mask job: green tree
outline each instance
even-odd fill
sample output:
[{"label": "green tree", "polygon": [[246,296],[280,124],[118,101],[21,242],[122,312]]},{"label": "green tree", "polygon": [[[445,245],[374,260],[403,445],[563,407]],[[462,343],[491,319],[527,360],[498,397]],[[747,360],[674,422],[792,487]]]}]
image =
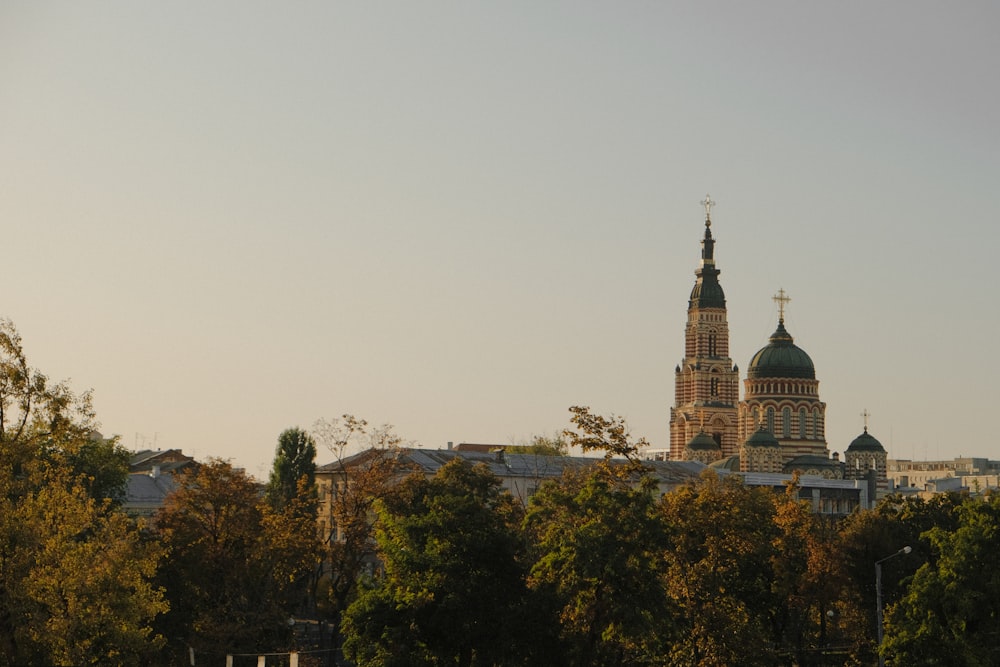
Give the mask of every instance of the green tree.
[{"label": "green tree", "polygon": [[461,667],[508,664],[519,652],[514,645],[521,634],[515,624],[524,595],[524,573],[518,557],[522,543],[517,527],[522,514],[519,506],[506,493],[501,493],[498,479],[485,468],[457,459],[443,467],[433,479],[411,476],[377,504],[376,536],[385,574],[362,592],[346,611],[343,624],[345,654],[360,666],[455,664]]},{"label": "green tree", "polygon": [[261,499],[255,482],[226,461],[213,460],[178,478],[178,490],[169,496],[165,508],[156,516],[156,525],[169,552],[159,574],[172,607],[163,624],[163,635],[182,640],[171,649],[181,655],[190,645],[196,652],[222,655],[232,652],[284,649],[290,644],[288,620],[302,604],[310,578],[318,562],[319,552],[314,520],[297,505],[299,497],[293,497],[279,513]]},{"label": "green tree", "polygon": [[541,619],[544,627],[552,628],[555,641],[547,645],[543,664],[587,665],[661,665],[671,638],[673,612],[663,584],[662,571],[666,537],[650,485],[641,484],[635,489],[598,469],[566,475],[561,480],[548,482],[531,498],[525,523],[533,553],[529,584],[533,595],[531,604],[537,609],[546,610],[551,616]]},{"label": "green tree", "polygon": [[896,552],[904,546],[911,546],[911,553],[894,558],[882,567],[882,590],[884,607],[891,607],[906,593],[906,582],[923,563],[932,562],[936,557],[935,548],[927,538],[927,532],[936,527],[950,532],[958,527],[958,508],[964,499],[958,494],[939,494],[927,499],[912,497],[890,496],[880,501],[874,509],[855,512],[844,520],[839,529],[840,556],[851,584],[850,589],[865,617],[857,626],[864,634],[858,638],[855,654],[860,660],[873,660],[876,648],[876,599],[874,565],[876,561]]},{"label": "green tree", "polygon": [[273,465],[266,492],[267,499],[275,509],[280,510],[298,496],[300,481],[304,478],[306,491],[312,495],[315,484],[316,456],[316,447],[313,438],[305,431],[296,427],[283,431],[279,436]]},{"label": "green tree", "polygon": [[678,639],[672,648],[669,664],[682,666],[769,665],[780,664],[772,639],[771,612],[779,602],[772,589],[774,578],[775,539],[780,535],[774,521],[774,493],[767,488],[745,486],[740,478],[730,475],[720,480],[710,469],[695,486],[683,488],[663,496],[662,509],[671,544],[665,553],[668,594],[678,608]]},{"label": "green tree", "polygon": [[957,509],[958,526],[953,530],[937,525],[923,534],[937,556],[918,569],[904,596],[887,612],[884,651],[889,665],[1000,665],[1000,561],[1000,497],[992,496],[985,500],[967,498]]},{"label": "green tree", "polygon": [[77,397],[65,383],[52,384],[47,377],[27,364],[18,332],[8,320],[0,320],[0,664],[121,664],[145,662],[164,641],[152,631],[151,621],[167,609],[161,592],[150,584],[161,550],[142,541],[138,527],[115,509],[110,499],[123,482],[116,442],[98,443],[90,437],[95,426],[89,392]]}]

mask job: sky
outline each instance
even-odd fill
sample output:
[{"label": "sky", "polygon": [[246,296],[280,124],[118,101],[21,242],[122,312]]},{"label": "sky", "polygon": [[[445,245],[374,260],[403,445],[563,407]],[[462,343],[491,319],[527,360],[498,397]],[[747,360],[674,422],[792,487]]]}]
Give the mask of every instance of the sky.
[{"label": "sky", "polygon": [[831,451],[844,451],[871,412],[870,431],[897,458],[1000,457],[992,416],[998,405],[1000,307],[993,260],[1000,244],[995,196],[1000,187],[1000,130],[997,123],[1000,6],[992,2],[500,2],[0,1],[0,316],[14,320],[32,366],[80,391],[91,388],[102,430],[131,449],[178,448],[200,459],[223,457],[266,479],[280,431],[351,413],[428,449],[461,442],[515,443],[566,429],[573,404],[626,418],[634,435],[666,448],[675,367],[683,358],[687,301],[699,261],[706,192],[711,195],[716,257],[727,299],[732,359],[742,370],[776,327],[776,290],[787,291],[786,327],[815,363]]}]

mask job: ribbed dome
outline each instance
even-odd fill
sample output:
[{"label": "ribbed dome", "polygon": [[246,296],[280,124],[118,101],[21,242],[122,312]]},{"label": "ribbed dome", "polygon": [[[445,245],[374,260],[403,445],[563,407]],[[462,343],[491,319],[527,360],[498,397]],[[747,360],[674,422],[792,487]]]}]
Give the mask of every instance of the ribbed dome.
[{"label": "ribbed dome", "polygon": [[687,443],[686,448],[697,451],[722,451],[720,446],[713,437],[703,431],[702,431],[697,434]]},{"label": "ribbed dome", "polygon": [[852,441],[846,452],[856,452],[865,451],[884,452],[885,450],[879,441],[868,433],[866,428],[864,432]]},{"label": "ribbed dome", "polygon": [[769,344],[757,352],[751,360],[748,370],[748,378],[798,378],[815,379],[815,370],[812,360],[806,352],[794,344],[792,336],[784,328],[783,320],[779,322],[777,330],[769,338]]},{"label": "ribbed dome", "polygon": [[709,465],[710,468],[721,470],[726,470],[734,472],[740,472],[740,458],[737,454],[714,462]]},{"label": "ribbed dome", "polygon": [[696,282],[691,293],[689,303],[689,307],[707,308],[726,308],[724,292],[718,280],[717,276],[719,272],[716,270],[711,271],[703,270],[702,274]]},{"label": "ribbed dome", "polygon": [[780,443],[771,432],[762,427],[746,440],[745,446],[750,447],[780,447]]}]

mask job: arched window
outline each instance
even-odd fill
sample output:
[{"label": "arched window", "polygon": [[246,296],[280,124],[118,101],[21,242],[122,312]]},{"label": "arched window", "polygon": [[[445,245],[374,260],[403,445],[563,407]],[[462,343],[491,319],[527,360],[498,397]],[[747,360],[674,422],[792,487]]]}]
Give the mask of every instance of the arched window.
[{"label": "arched window", "polygon": [[799,411],[799,435],[800,439],[806,439],[807,437],[806,410],[803,406]]},{"label": "arched window", "polygon": [[708,356],[712,357],[716,357],[716,349],[717,341],[715,332],[708,335]]},{"label": "arched window", "polygon": [[718,396],[719,379],[715,377],[711,378],[711,396],[715,397]]},{"label": "arched window", "polygon": [[788,407],[784,407],[782,413],[782,436],[785,438],[791,438],[791,409]]},{"label": "arched window", "polygon": [[773,434],[774,432],[774,426],[775,412],[773,407],[767,407],[767,420],[766,424],[767,430]]},{"label": "arched window", "polygon": [[820,414],[818,408],[814,408],[812,415],[812,429],[813,433],[812,435],[813,439],[821,439],[822,435],[822,427],[820,423]]}]

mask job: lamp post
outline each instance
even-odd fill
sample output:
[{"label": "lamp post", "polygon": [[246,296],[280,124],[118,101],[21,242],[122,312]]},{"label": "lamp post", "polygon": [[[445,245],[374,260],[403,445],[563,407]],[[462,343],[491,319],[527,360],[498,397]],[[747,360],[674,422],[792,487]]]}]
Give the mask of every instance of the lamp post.
[{"label": "lamp post", "polygon": [[881,574],[881,565],[886,561],[896,556],[903,554],[909,554],[912,550],[910,546],[904,546],[904,547],[890,555],[876,561],[875,564],[876,588],[876,595],[877,641],[878,663],[879,667],[884,667],[884,659],[881,653],[881,646],[883,639],[883,608],[882,597]]}]

